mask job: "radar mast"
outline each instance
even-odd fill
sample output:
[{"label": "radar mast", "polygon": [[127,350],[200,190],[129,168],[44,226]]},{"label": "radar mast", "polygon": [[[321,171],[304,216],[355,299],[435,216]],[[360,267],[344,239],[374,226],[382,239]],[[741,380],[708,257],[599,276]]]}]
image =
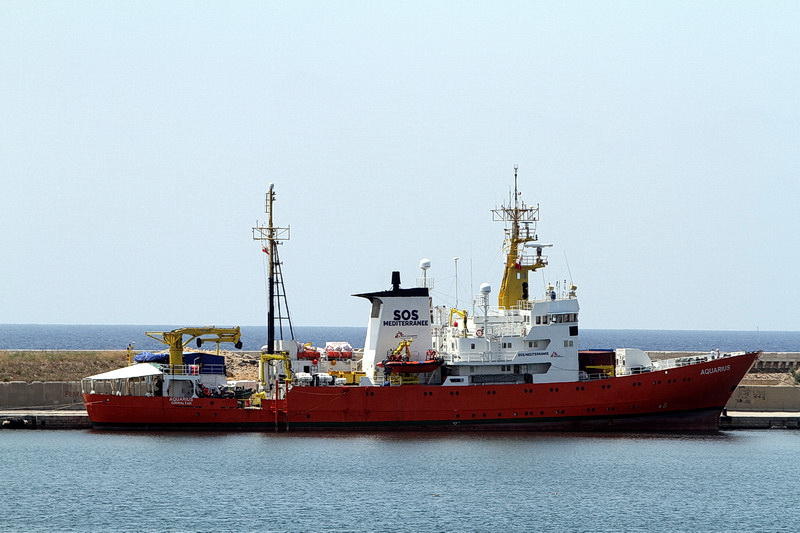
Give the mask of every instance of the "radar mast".
[{"label": "radar mast", "polygon": [[273,222],[274,204],[275,199],[274,184],[270,183],[265,202],[265,210],[268,218],[267,225],[263,227],[257,220],[257,226],[252,228],[253,232],[253,240],[262,241],[262,250],[267,256],[267,266],[266,270],[267,278],[268,301],[267,320],[267,353],[271,354],[275,353],[276,325],[280,339],[284,339],[284,325],[288,330],[289,338],[294,339],[294,335],[286,297],[278,251],[278,246],[290,238],[290,227],[276,227]]},{"label": "radar mast", "polygon": [[[503,247],[506,257],[504,272],[498,297],[498,305],[502,308],[510,308],[515,307],[528,300],[528,273],[534,271],[547,265],[547,258],[542,255],[542,248],[550,245],[532,245],[528,243],[537,242],[536,225],[539,219],[539,205],[529,207],[522,199],[518,187],[518,166],[514,165],[514,188],[510,195],[508,204],[492,210],[493,220],[506,222],[505,237]],[[537,255],[531,255],[525,251],[525,247],[535,247]]]}]

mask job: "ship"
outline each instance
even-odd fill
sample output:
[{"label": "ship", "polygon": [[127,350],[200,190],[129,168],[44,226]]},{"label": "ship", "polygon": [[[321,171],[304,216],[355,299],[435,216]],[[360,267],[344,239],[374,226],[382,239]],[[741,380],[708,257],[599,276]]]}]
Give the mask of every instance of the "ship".
[{"label": "ship", "polygon": [[[490,284],[481,284],[471,310],[434,303],[427,273],[431,261],[419,262],[425,276],[412,287],[402,287],[400,273],[392,272],[387,289],[353,295],[369,302],[369,320],[363,351],[337,341],[317,349],[294,339],[277,248],[289,239],[289,228],[273,225],[275,193],[272,183],[266,195],[267,223],[253,228],[253,238],[261,243],[266,254],[268,289],[267,340],[258,359],[258,381],[230,383],[220,345],[225,342],[241,348],[239,327],[199,327],[147,333],[170,347],[168,352],[154,358],[130,353],[129,366],[82,379],[83,400],[94,429],[223,430],[288,431],[310,430],[409,431],[619,431],[658,432],[717,431],[721,414],[732,393],[760,355],[757,351],[724,353],[714,350],[688,357],[654,360],[645,351],[636,348],[580,349],[577,286],[571,283],[545,285],[538,295],[532,295],[533,274],[548,265],[547,245],[538,240],[539,206],[523,201],[516,166],[507,202],[492,210],[493,219],[504,223],[504,272],[495,302]],[[186,352],[190,344],[216,343],[216,353]]]}]

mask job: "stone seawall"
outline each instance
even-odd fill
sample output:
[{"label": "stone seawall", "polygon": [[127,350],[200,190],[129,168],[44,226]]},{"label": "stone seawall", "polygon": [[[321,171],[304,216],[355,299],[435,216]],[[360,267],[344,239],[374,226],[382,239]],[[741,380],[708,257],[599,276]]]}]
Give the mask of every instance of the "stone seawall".
[{"label": "stone seawall", "polygon": [[734,392],[727,404],[725,409],[736,411],[755,411],[759,412],[782,411],[800,411],[800,386],[744,385],[740,385]]},{"label": "stone seawall", "polygon": [[29,409],[52,410],[85,410],[81,395],[80,381],[27,382],[13,381],[11,382],[0,382],[0,409]]}]

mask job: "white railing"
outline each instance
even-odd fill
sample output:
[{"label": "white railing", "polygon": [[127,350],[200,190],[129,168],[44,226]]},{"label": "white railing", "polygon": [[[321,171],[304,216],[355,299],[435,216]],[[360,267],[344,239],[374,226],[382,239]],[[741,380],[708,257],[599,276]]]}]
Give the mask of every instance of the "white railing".
[{"label": "white railing", "polygon": [[709,357],[704,355],[702,356],[692,356],[661,360],[653,362],[653,369],[658,370],[674,368],[696,364],[708,361]]},{"label": "white railing", "polygon": [[180,365],[156,364],[160,370],[166,374],[185,375],[214,374],[225,374],[225,365],[220,364],[188,365]]},{"label": "white railing", "polygon": [[516,355],[516,352],[503,353],[501,352],[481,352],[479,353],[463,353],[456,355],[443,354],[446,360],[454,362],[481,363],[507,363],[512,361]]},{"label": "white railing", "polygon": [[599,373],[593,373],[589,374],[582,371],[579,378],[580,381],[589,381],[606,379],[610,379],[613,377],[603,372]]},{"label": "white railing", "polygon": [[633,367],[629,368],[625,367],[620,367],[616,369],[616,375],[619,376],[635,375],[654,371],[654,366],[640,366],[638,367]]}]

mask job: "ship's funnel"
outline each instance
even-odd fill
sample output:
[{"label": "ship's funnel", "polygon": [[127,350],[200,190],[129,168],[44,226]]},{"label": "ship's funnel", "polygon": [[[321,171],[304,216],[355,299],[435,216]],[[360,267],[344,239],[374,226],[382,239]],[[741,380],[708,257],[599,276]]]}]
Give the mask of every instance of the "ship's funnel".
[{"label": "ship's funnel", "polygon": [[396,352],[402,342],[411,343],[409,356],[411,361],[422,361],[429,356],[432,346],[431,323],[431,306],[429,292],[427,287],[400,288],[400,272],[392,272],[392,290],[355,295],[369,299],[372,305],[365,342],[362,369],[370,379],[376,379],[380,370],[376,365]]}]

